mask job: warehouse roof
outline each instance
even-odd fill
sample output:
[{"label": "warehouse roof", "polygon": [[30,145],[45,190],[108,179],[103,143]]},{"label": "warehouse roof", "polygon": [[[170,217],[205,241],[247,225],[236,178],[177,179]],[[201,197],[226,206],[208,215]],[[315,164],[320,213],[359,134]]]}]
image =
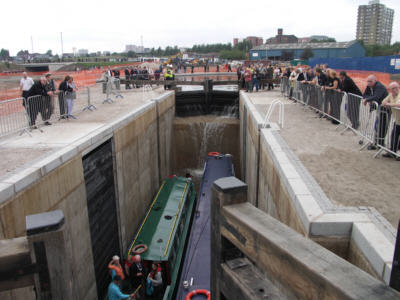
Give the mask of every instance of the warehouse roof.
[{"label": "warehouse roof", "polygon": [[340,48],[347,48],[356,43],[358,42],[354,39],[353,41],[343,42],[334,42],[312,43],[297,43],[275,44],[264,44],[253,48],[250,50],[275,50],[292,49],[294,50],[299,49],[303,49],[307,47],[309,47],[313,49],[319,49]]}]

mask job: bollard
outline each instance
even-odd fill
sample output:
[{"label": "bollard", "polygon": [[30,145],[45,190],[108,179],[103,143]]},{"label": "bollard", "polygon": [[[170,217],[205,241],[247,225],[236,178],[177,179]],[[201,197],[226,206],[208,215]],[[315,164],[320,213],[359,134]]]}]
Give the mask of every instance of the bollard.
[{"label": "bollard", "polygon": [[72,253],[69,234],[64,223],[64,214],[60,209],[54,211],[26,216],[26,225],[27,235],[32,262],[42,266],[39,272],[34,276],[34,280],[38,299],[77,299],[74,287],[71,267],[72,263]]}]

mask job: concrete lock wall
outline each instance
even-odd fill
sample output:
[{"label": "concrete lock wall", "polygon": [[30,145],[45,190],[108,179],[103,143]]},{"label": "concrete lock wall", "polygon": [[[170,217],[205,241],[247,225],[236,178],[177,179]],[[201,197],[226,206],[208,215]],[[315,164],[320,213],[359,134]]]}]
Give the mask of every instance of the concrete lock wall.
[{"label": "concrete lock wall", "polygon": [[[115,169],[114,179],[116,186],[117,207],[120,215],[120,231],[121,249],[125,251],[152,198],[159,186],[160,179],[171,173],[171,155],[172,125],[174,114],[174,93],[169,92],[151,102],[140,107],[111,123],[106,125],[59,151],[55,152],[19,173],[0,183],[0,239],[7,239],[26,235],[25,220],[26,215],[60,209],[64,212],[67,229],[71,235],[72,257],[71,263],[73,276],[71,286],[80,299],[97,299],[96,284],[93,263],[86,197],[85,184],[83,174],[82,157],[107,140],[112,138],[115,159],[114,163]],[[35,299],[31,287],[0,293],[0,299]]]},{"label": "concrete lock wall", "polygon": [[240,133],[241,169],[245,170],[243,178],[248,185],[248,201],[259,208],[303,235],[310,238],[326,248],[388,284],[390,279],[395,239],[395,229],[373,207],[337,207],[329,200],[320,187],[292,151],[280,135],[279,128],[276,124],[271,124],[271,128],[262,129],[263,120],[245,93],[240,92]]}]

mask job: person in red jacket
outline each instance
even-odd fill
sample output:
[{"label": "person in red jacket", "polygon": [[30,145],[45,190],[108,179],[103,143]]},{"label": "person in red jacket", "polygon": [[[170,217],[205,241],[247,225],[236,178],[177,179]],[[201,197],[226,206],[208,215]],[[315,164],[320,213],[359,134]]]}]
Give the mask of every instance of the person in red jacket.
[{"label": "person in red jacket", "polygon": [[252,79],[252,71],[250,67],[248,67],[245,69],[244,76],[245,84],[246,88],[246,92],[248,92],[250,88],[250,86]]}]

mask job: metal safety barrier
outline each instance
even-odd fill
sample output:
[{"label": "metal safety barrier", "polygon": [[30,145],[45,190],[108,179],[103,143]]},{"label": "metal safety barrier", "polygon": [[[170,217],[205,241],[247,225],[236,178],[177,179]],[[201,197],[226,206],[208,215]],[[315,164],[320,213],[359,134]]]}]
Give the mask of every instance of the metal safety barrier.
[{"label": "metal safety barrier", "polygon": [[[26,99],[26,106],[28,118],[28,123],[29,127],[33,128],[40,124],[40,125],[50,121],[50,119],[54,111],[54,97],[48,96],[36,95],[38,96],[31,96]],[[40,115],[41,119],[37,117]]]},{"label": "metal safety barrier", "polygon": [[0,136],[3,136],[20,131],[26,130],[28,127],[27,119],[26,102],[24,98],[20,97],[21,98],[17,98],[8,100],[0,101]]},{"label": "metal safety barrier", "polygon": [[376,143],[378,150],[374,156],[375,158],[384,151],[393,155],[400,158],[400,153],[397,153],[399,147],[400,125],[397,125],[395,117],[395,114],[399,113],[400,111],[398,108],[387,108],[381,104],[377,110],[378,120],[376,123],[376,132],[377,136]]},{"label": "metal safety barrier", "polygon": [[[336,90],[324,89],[317,85],[310,84],[294,81],[293,98],[301,104],[318,112],[320,117],[325,116],[338,124],[338,129],[341,125],[345,127],[343,131],[350,130],[360,136],[359,144],[362,145],[361,150],[369,146],[377,146],[377,151],[374,155],[376,158],[383,150],[397,157],[400,157],[397,151],[399,147],[400,126],[395,123],[395,119],[392,116],[391,110],[375,102],[370,102],[363,104],[361,96],[340,92]],[[286,96],[284,86],[280,91]],[[400,110],[394,107],[393,110]]]},{"label": "metal safety barrier", "polygon": [[280,90],[283,95],[287,97],[289,97],[290,87],[290,82],[288,77],[282,77],[281,79]]},{"label": "metal safety barrier", "polygon": [[112,103],[114,102],[111,96],[114,95],[116,99],[117,98],[123,98],[123,97],[120,92],[121,91],[120,86],[120,80],[117,78],[110,76],[106,75],[106,97],[103,102],[103,104],[106,103]]}]

